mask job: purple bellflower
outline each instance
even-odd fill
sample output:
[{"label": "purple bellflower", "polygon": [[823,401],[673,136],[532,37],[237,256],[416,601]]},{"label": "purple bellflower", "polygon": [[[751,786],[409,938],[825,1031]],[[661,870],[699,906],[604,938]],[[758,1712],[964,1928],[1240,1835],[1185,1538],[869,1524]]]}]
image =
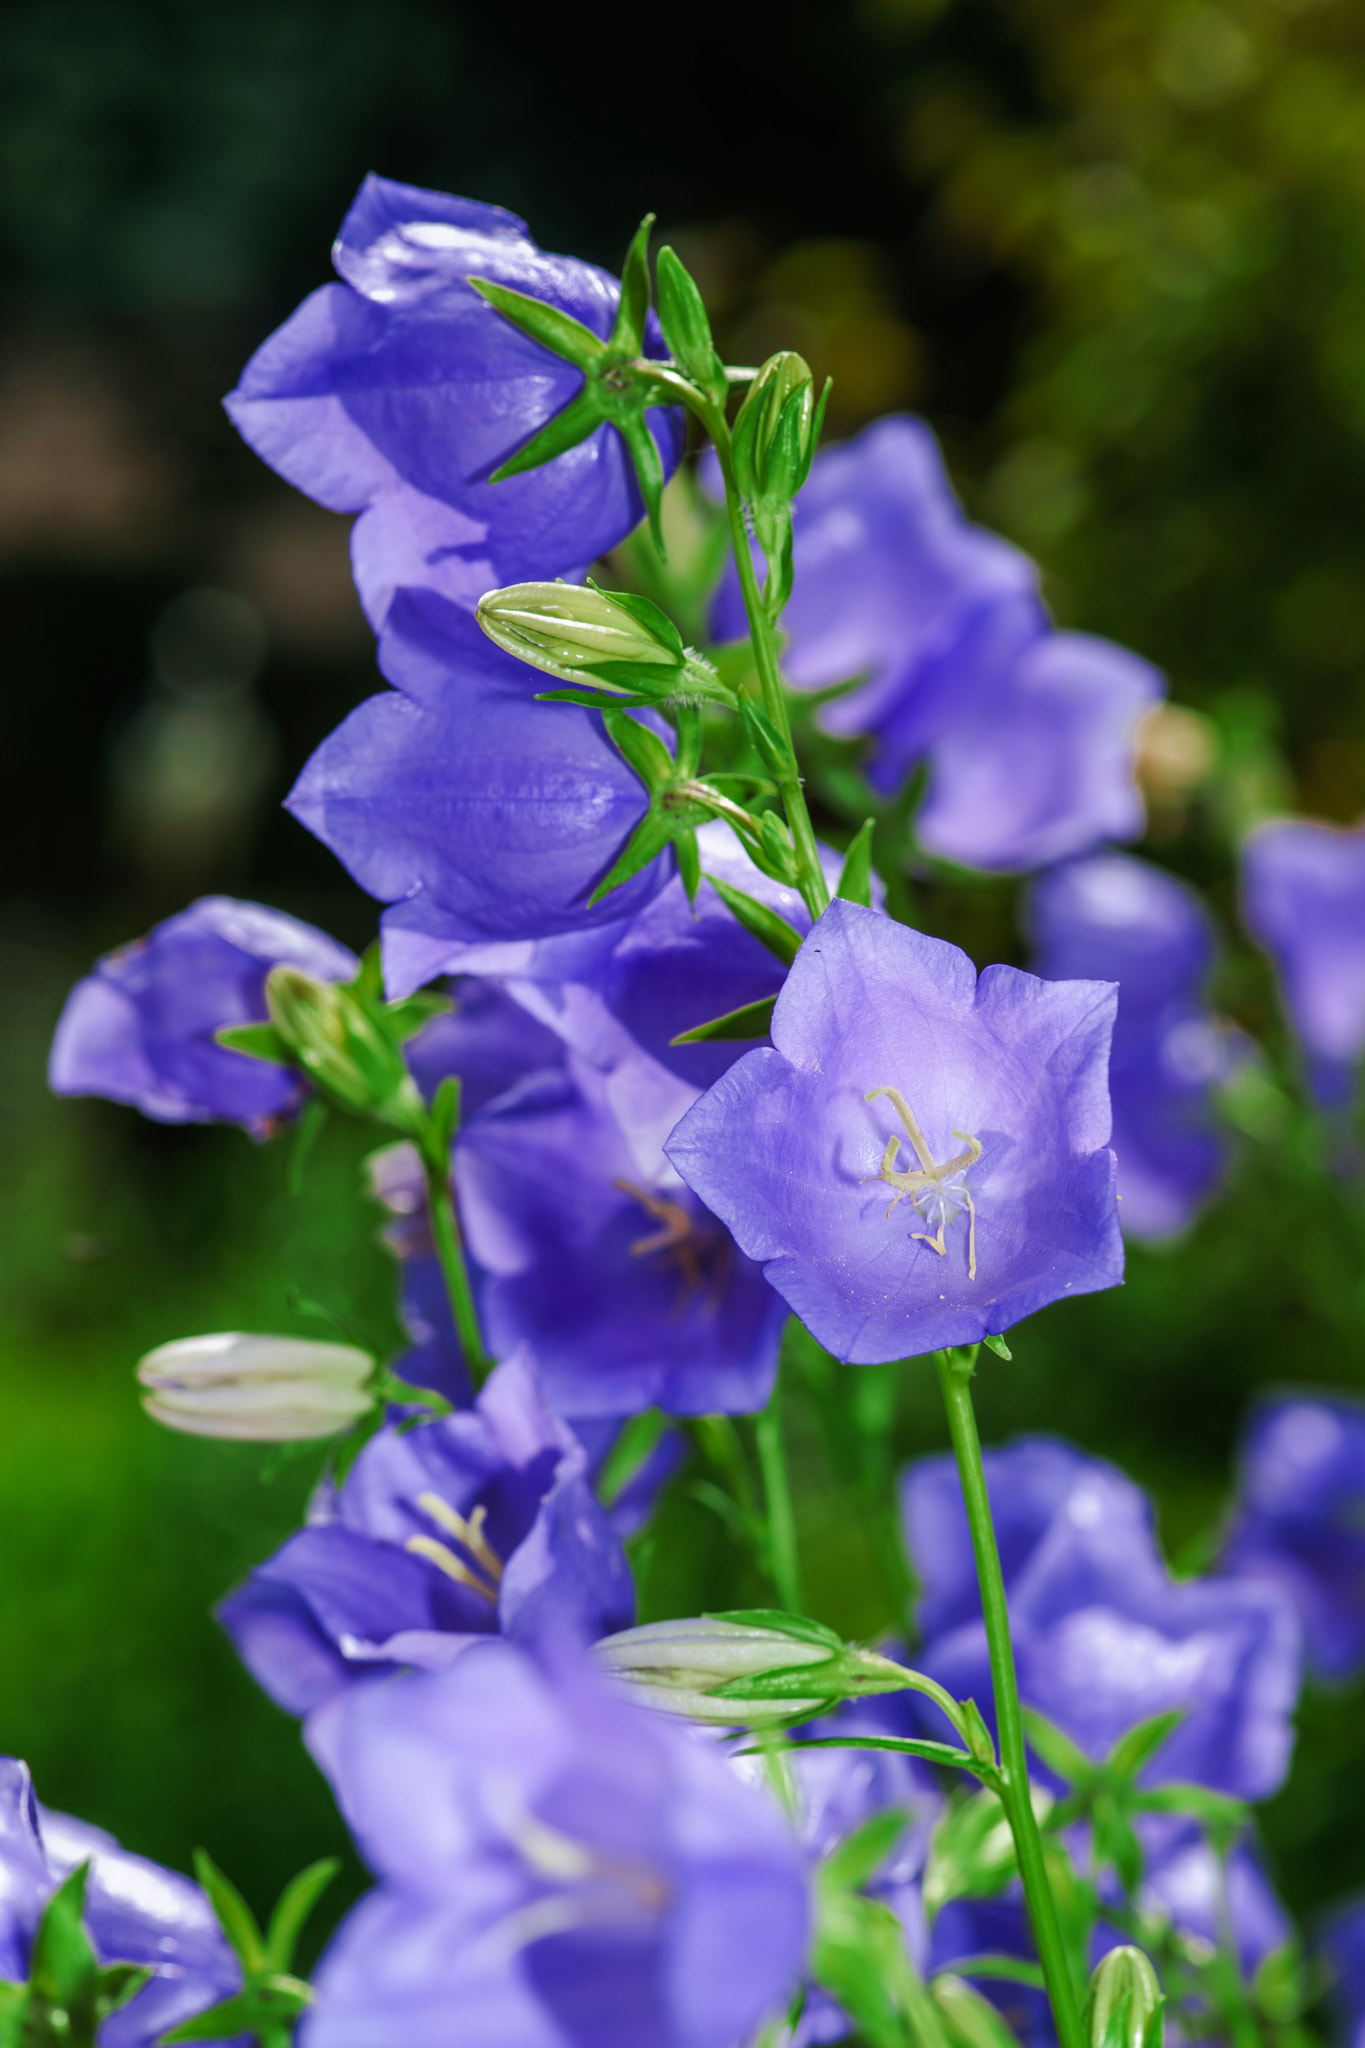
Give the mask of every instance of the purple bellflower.
[{"label": "purple bellflower", "polygon": [[997,1334],[1050,1301],[1117,1283],[1123,1272],[1105,1072],[1116,992],[1093,982],[1051,984],[1002,965],[978,975],[963,952],[848,902],[835,901],[802,946],[773,1014],[773,1046],[745,1054],[684,1118],[665,1149],[676,1167],[825,1347],[855,1364],[892,1360]]},{"label": "purple bellflower", "polygon": [[757,1267],[738,1250],[725,1228],[670,1171],[663,1180],[645,1181],[592,1072],[578,1061],[575,1073],[533,1075],[466,1127],[456,1144],[456,1180],[470,1249],[484,1276],[479,1301],[494,1350],[525,1341],[534,1349],[551,1400],[572,1416],[623,1416],[653,1405],[672,1413],[749,1412],[763,1406],[772,1387],[785,1311]]},{"label": "purple bellflower", "polygon": [[[545,466],[493,485],[489,477],[577,394],[583,375],[506,321],[467,281],[477,275],[544,302],[606,339],[616,316],[620,285],[596,266],[539,251],[522,222],[502,209],[369,176],[347,215],[332,254],[342,281],[317,289],[254,355],[225,406],[246,441],[287,480],[332,511],[361,513],[352,534],[353,565],[363,605],[377,631],[398,586],[430,587],[471,608],[488,589],[532,578],[578,573],[629,533],[644,512],[630,460],[615,428],[606,425]],[[675,408],[647,414],[667,472],[681,455],[682,416]],[[665,353],[651,319],[645,352]]]},{"label": "purple bellflower", "polygon": [[1357,1899],[1331,1914],[1322,1928],[1319,1945],[1321,1955],[1330,1974],[1330,1995],[1339,2026],[1338,2038],[1344,2040],[1347,2048],[1365,2048],[1365,1899]]},{"label": "purple bellflower", "polygon": [[447,2048],[454,2013],[462,2036],[493,2048],[736,2048],[759,2022],[783,2009],[803,1964],[810,1910],[805,1858],[775,1799],[740,1779],[710,1742],[622,1699],[575,1654],[540,1666],[513,1644],[481,1644],[446,1672],[413,1674],[350,1694],[327,1710],[313,1737],[378,1886],[343,1923],[316,1976],[316,2002],[301,2026],[301,2048],[369,2048],[376,2040],[401,2040],[406,2048]]},{"label": "purple bellflower", "polygon": [[354,955],[313,927],[262,905],[209,896],[155,927],[147,937],[103,957],[67,998],[52,1044],[49,1084],[60,1095],[96,1095],[131,1104],[153,1120],[172,1123],[220,1120],[240,1123],[260,1138],[299,1109],[306,1089],[296,1073],[224,1048],[214,1040],[219,1027],[266,1021],[265,981],[272,967],[287,963],[325,982],[349,979],[358,969]]},{"label": "purple bellflower", "polygon": [[28,1980],[32,1939],[50,1895],[80,1863],[90,1861],[84,1921],[100,1963],[128,1962],[151,1967],[152,1977],[123,2008],[109,2016],[99,2028],[99,2048],[152,2048],[162,2034],[239,1991],[242,1975],[205,1894],[189,1879],[128,1852],[103,1830],[37,1806],[27,1766],[13,1758],[0,1759],[0,1978],[17,1984]]},{"label": "purple bellflower", "polygon": [[1240,1452],[1237,1507],[1220,1562],[1224,1570],[1239,1577],[1263,1579],[1281,1587],[1293,1602],[1303,1626],[1309,1663],[1321,1677],[1336,1681],[1354,1676],[1365,1662],[1365,1403],[1339,1394],[1266,1399],[1253,1410]]},{"label": "purple bellflower", "polygon": [[[862,677],[861,686],[825,705],[819,717],[826,730],[843,736],[872,735],[869,777],[882,794],[893,794],[920,760],[929,766],[928,788],[915,825],[919,842],[931,855],[991,871],[1034,868],[1140,832],[1144,814],[1133,773],[1135,724],[1162,694],[1162,678],[1149,664],[1104,640],[1054,630],[1038,594],[1036,568],[1020,551],[962,518],[932,433],[919,421],[900,417],[880,422],[846,445],[820,453],[793,510],[795,593],[783,617],[785,674],[797,688],[823,689]],[[720,638],[739,637],[746,628],[732,565],[717,597],[713,626]]]},{"label": "purple bellflower", "polygon": [[325,1481],[311,1507],[308,1524],[222,1604],[219,1615],[253,1676],[287,1710],[306,1715],[347,1685],[404,1664],[439,1669],[482,1637],[497,1632],[528,1640],[553,1622],[595,1637],[632,1623],[635,1599],[625,1558],[586,1479],[586,1455],[568,1427],[546,1406],[533,1363],[524,1349],[499,1364],[471,1409],[407,1431],[388,1426],[363,1449],[340,1489]]},{"label": "purple bellflower", "polygon": [[1313,821],[1282,819],[1267,822],[1250,831],[1242,846],[1242,908],[1245,925],[1274,961],[1289,1022],[1304,1052],[1310,1086],[1324,1106],[1343,1106],[1351,1100],[1355,1068],[1365,1050],[1365,823],[1349,830]]},{"label": "purple bellflower", "polygon": [[493,982],[466,975],[452,982],[447,990],[454,1006],[452,1012],[434,1017],[405,1048],[408,1065],[428,1102],[446,1076],[457,1076],[461,1085],[461,1117],[466,1122],[528,1072],[563,1064],[563,1041]]},{"label": "purple bellflower", "polygon": [[1107,852],[1052,869],[1032,883],[1027,915],[1037,947],[1033,969],[1048,980],[1091,978],[1117,981],[1120,993],[1109,1069],[1121,1218],[1126,1235],[1160,1240],[1184,1228],[1215,1189],[1226,1167],[1227,1147],[1212,1125],[1211,1089],[1228,1078],[1236,1056],[1235,1040],[1221,1029],[1201,997],[1215,952],[1209,918],[1196,894],[1174,876],[1124,855]]},{"label": "purple bellflower", "polygon": [[[1153,1715],[1179,1707],[1185,1716],[1145,1768],[1143,1783],[1191,1780],[1249,1801],[1270,1797],[1283,1781],[1292,1745],[1291,1715],[1300,1685],[1300,1631],[1289,1603],[1277,1589],[1237,1578],[1174,1582],[1157,1549],[1149,1504],[1139,1488],[1112,1467],[1048,1439],[1028,1438],[985,1457],[987,1481],[1000,1538],[1022,1700],[1056,1723],[1098,1762],[1128,1729]],[[910,1467],[902,1490],[907,1540],[925,1591],[921,1622],[927,1638],[916,1663],[959,1697],[973,1697],[989,1716],[992,1694],[984,1627],[969,1588],[972,1550],[953,1460],[940,1456]]]},{"label": "purple bellflower", "polygon": [[407,986],[416,987],[443,970],[452,942],[543,938],[612,922],[644,905],[672,874],[671,856],[659,859],[592,910],[587,901],[647,808],[646,789],[607,738],[596,712],[535,702],[542,676],[492,645],[465,611],[429,593],[404,591],[395,599],[379,644],[379,666],[396,689],[360,704],[313,754],[287,800],[287,808],[334,852],[364,889],[392,907],[382,917],[387,954],[396,944],[416,965]]}]

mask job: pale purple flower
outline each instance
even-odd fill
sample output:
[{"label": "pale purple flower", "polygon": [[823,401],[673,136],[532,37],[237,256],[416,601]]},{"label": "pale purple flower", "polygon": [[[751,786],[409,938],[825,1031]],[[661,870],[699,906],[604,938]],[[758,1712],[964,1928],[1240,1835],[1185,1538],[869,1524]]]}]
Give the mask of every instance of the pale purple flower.
[{"label": "pale purple flower", "polygon": [[324,1481],[310,1508],[308,1524],[222,1603],[219,1615],[253,1676],[286,1710],[307,1715],[345,1686],[402,1665],[443,1668],[482,1636],[500,1632],[522,1640],[569,1622],[593,1637],[631,1624],[635,1599],[625,1558],[588,1483],[586,1454],[566,1424],[547,1406],[533,1362],[523,1350],[499,1364],[471,1409],[415,1428],[389,1425],[366,1446],[340,1489]]},{"label": "pale purple flower", "polygon": [[[1262,1800],[1278,1789],[1288,1767],[1300,1673],[1300,1631],[1289,1603],[1276,1588],[1242,1579],[1173,1580],[1156,1545],[1150,1505],[1140,1489],[1111,1466],[1047,1439],[1025,1439],[985,1457],[987,1482],[1001,1543],[1021,1699],[1061,1727],[1097,1763],[1137,1722],[1178,1707],[1185,1717],[1143,1771],[1143,1783],[1190,1779],[1243,1799]],[[922,1624],[926,1638],[915,1662],[959,1698],[973,1697],[989,1720],[993,1711],[989,1658],[976,1595],[967,1522],[953,1460],[946,1456],[922,1461],[907,1472],[903,1494],[908,1544],[924,1589]]]},{"label": "pale purple flower", "polygon": [[379,665],[396,689],[361,703],[313,754],[287,800],[287,808],[328,846],[369,894],[393,906],[382,919],[386,937],[396,929],[423,952],[411,987],[436,975],[453,942],[542,938],[608,923],[641,907],[670,878],[672,858],[663,856],[593,909],[587,902],[647,809],[647,791],[606,736],[599,715],[574,706],[536,702],[543,676],[494,647],[467,613],[431,593],[403,591],[392,605],[379,645]]},{"label": "pale purple flower", "polygon": [[1047,979],[1095,978],[1118,982],[1119,994],[1110,1068],[1121,1219],[1126,1235],[1160,1240],[1184,1228],[1216,1189],[1226,1168],[1228,1147],[1215,1125],[1211,1091],[1231,1076],[1241,1044],[1210,1012],[1203,995],[1215,948],[1208,914],[1194,891],[1170,874],[1126,855],[1108,852],[1052,868],[1033,882],[1026,912],[1035,943],[1034,970]]},{"label": "pale purple flower", "polygon": [[[365,611],[378,630],[396,588],[428,586],[470,607],[489,589],[523,580],[578,572],[628,534],[644,511],[630,460],[615,428],[603,425],[575,448],[541,468],[493,485],[489,477],[578,393],[582,374],[508,322],[467,283],[474,274],[548,303],[605,339],[617,312],[619,282],[595,266],[539,251],[522,222],[503,209],[371,176],[365,178],[332,250],[341,281],[314,291],[250,360],[226,408],[247,442],[286,479],[332,511],[361,513],[352,535],[353,566]],[[668,471],[681,453],[681,414],[673,408],[647,415]],[[652,319],[645,350],[664,353]]]},{"label": "pale purple flower", "polygon": [[124,1850],[107,1832],[36,1804],[28,1767],[14,1758],[0,1759],[0,1980],[27,1982],[32,1941],[46,1903],[61,1882],[82,1862],[90,1861],[84,1922],[100,1963],[128,1962],[151,1967],[153,1975],[124,2008],[109,2016],[99,2028],[99,2048],[152,2048],[162,2034],[241,1989],[241,1971],[203,1891],[186,1877]]},{"label": "pale purple flower", "polygon": [[1357,1899],[1333,1912],[1322,1929],[1319,1944],[1320,1952],[1330,1974],[1332,2003],[1338,2023],[1339,2035],[1348,2048],[1365,2048],[1365,1900]]},{"label": "pale purple flower", "polygon": [[1249,931],[1266,948],[1275,964],[1288,1020],[1305,1054],[1310,1086],[1324,1104],[1345,1104],[1352,1095],[1355,1068],[1365,1050],[1365,823],[1349,830],[1308,820],[1278,819],[1253,828],[1242,845],[1242,914]]},{"label": "pale purple flower", "polygon": [[1320,1676],[1332,1680],[1350,1678],[1365,1664],[1365,1402],[1339,1393],[1265,1399],[1253,1410],[1240,1451],[1236,1513],[1221,1557],[1222,1569],[1237,1576],[1264,1579],[1282,1588],[1294,1605],[1304,1628],[1309,1662]]},{"label": "pale purple flower", "polygon": [[961,951],[847,902],[835,901],[803,944],[773,1015],[772,1046],[748,1053],[687,1114],[667,1145],[668,1157],[826,1348],[852,1363],[879,1362],[980,1340],[1061,1297],[1115,1284],[1122,1276],[1106,1073],[1115,991],[1094,982],[1049,983],[1001,965],[978,975]]},{"label": "pale purple flower", "polygon": [[401,2041],[405,2048],[448,2048],[454,2014],[461,2034],[490,2048],[737,2048],[763,2020],[784,2011],[804,1959],[811,1910],[805,1861],[787,1820],[772,1795],[741,1781],[711,1742],[627,1702],[566,1649],[542,1666],[510,1643],[479,1645],[446,1672],[417,1674],[353,1692],[320,1716],[313,1738],[378,1887],[346,1919],[316,1974],[316,2001],[300,2029],[301,2048],[372,2048],[376,2041]]},{"label": "pale purple flower", "polygon": [[285,963],[324,981],[348,980],[358,968],[355,956],[317,929],[278,911],[224,897],[206,897],[156,927],[144,938],[103,957],[69,995],[53,1039],[48,1082],[59,1095],[97,1095],[133,1105],[153,1120],[176,1123],[220,1120],[240,1123],[259,1138],[297,1111],[307,1091],[296,1072],[221,1047],[214,1036],[220,1027],[266,1021],[265,981],[272,967]]}]

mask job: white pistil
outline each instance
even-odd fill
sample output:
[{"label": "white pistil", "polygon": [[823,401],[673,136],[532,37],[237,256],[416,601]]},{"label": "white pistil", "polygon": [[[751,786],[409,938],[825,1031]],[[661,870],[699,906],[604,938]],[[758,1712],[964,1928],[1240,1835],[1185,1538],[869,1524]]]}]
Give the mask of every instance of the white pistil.
[{"label": "white pistil", "polygon": [[976,1279],[976,1212],[971,1193],[961,1182],[950,1186],[951,1177],[963,1175],[980,1159],[983,1149],[979,1140],[963,1131],[953,1130],[951,1135],[962,1140],[967,1149],[942,1164],[934,1161],[925,1138],[903,1095],[894,1086],[880,1086],[866,1093],[867,1103],[884,1095],[897,1111],[920,1166],[915,1170],[898,1169],[896,1162],[902,1140],[900,1133],[893,1133],[887,1142],[877,1175],[867,1178],[881,1180],[896,1191],[887,1213],[888,1219],[900,1199],[908,1194],[916,1211],[928,1221],[936,1211],[938,1227],[934,1233],[912,1232],[912,1239],[926,1243],[939,1256],[947,1255],[944,1234],[946,1219],[964,1205],[969,1212],[968,1278]]},{"label": "white pistil", "polygon": [[473,1569],[446,1544],[433,1537],[420,1535],[409,1537],[404,1546],[408,1552],[425,1558],[455,1582],[477,1593],[495,1607],[504,1565],[483,1534],[487,1508],[480,1504],[467,1519],[435,1493],[428,1491],[417,1496],[417,1506],[444,1531],[455,1538],[475,1561],[479,1569]]}]

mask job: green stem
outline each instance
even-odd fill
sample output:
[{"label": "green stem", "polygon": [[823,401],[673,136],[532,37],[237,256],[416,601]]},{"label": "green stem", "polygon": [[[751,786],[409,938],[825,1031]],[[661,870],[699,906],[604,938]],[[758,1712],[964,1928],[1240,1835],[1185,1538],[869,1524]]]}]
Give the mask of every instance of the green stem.
[{"label": "green stem", "polygon": [[798,1614],[803,1611],[793,1502],[781,1433],[778,1389],[775,1385],[772,1396],[755,1421],[756,1443],[765,1496],[771,1569],[779,1601],[787,1611]]},{"label": "green stem", "polygon": [[457,1334],[475,1392],[482,1385],[494,1363],[486,1352],[465,1259],[450,1170],[424,1159],[430,1228],[448,1293]]},{"label": "green stem", "polygon": [[934,1354],[965,1504],[980,1590],[991,1668],[999,1738],[1003,1801],[1013,1838],[1037,1948],[1048,1988],[1061,2048],[1085,2048],[1085,2040],[1055,1906],[1045,1867],[1041,1837],[1032,1808],[1024,1736],[1001,1563],[992,1518],[970,1388],[977,1347],[965,1353],[941,1351]]}]

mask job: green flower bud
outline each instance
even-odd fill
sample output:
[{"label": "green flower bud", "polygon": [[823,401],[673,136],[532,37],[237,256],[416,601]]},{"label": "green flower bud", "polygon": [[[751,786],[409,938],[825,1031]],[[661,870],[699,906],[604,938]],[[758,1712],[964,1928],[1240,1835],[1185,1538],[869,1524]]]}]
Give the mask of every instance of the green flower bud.
[{"label": "green flower bud", "polygon": [[605,1638],[594,1647],[599,1660],[638,1702],[666,1713],[717,1726],[758,1726],[821,1714],[848,1696],[899,1689],[905,1680],[902,1668],[872,1652],[842,1642],[834,1632],[802,1619],[764,1610],[761,1616],[711,1616],[646,1624]]},{"label": "green flower bud", "polygon": [[662,611],[646,599],[602,591],[592,585],[579,586],[558,582],[519,584],[487,593],[478,604],[477,619],[486,634],[508,653],[566,680],[577,681],[606,665],[624,664],[681,670],[686,660],[681,636]]},{"label": "green flower bud", "polygon": [[786,350],[770,358],[760,368],[737,415],[732,432],[733,458],[737,482],[749,505],[789,504],[806,480],[817,447],[829,386],[816,404],[811,370],[802,357]]},{"label": "green flower bud", "polygon": [[409,1074],[395,1031],[387,1027],[381,1005],[377,1015],[359,995],[354,984],[323,983],[291,966],[276,966],[266,979],[265,994],[271,1022],[296,1062],[329,1098],[342,1108],[417,1134],[425,1127],[426,1115],[420,1092]]},{"label": "green flower bud", "polygon": [[246,1441],[279,1442],[327,1437],[359,1420],[373,1405],[370,1383],[376,1367],[373,1357],[353,1346],[264,1335],[220,1333],[166,1343],[146,1355],[137,1368],[137,1378],[147,1391],[142,1404],[153,1418],[184,1433]]},{"label": "green flower bud", "polygon": [[1120,1946],[1107,1953],[1092,1975],[1087,2004],[1087,2023],[1090,2048],[1161,2048],[1163,2037],[1162,2013],[1165,2002],[1155,1970],[1146,1955],[1135,1946]]}]

